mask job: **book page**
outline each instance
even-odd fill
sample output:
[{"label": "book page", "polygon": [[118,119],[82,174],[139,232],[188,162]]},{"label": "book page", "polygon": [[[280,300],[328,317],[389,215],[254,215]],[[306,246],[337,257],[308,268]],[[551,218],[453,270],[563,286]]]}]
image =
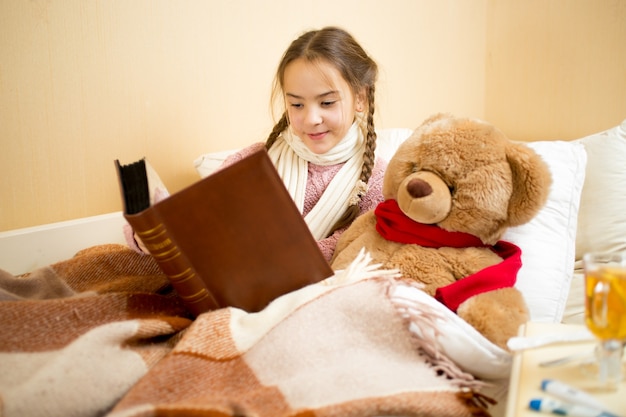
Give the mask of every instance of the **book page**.
[{"label": "book page", "polygon": [[150,198],[150,204],[153,205],[158,202],[166,198],[170,195],[166,187],[156,171],[146,159],[145,161],[146,171],[148,182]]}]

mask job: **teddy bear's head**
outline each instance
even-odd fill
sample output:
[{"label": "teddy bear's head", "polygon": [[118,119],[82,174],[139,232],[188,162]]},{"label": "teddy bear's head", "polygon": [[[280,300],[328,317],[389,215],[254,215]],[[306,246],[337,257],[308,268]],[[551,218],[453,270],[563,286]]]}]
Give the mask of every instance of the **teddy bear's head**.
[{"label": "teddy bear's head", "polygon": [[547,165],[530,147],[510,141],[503,133],[491,124],[476,119],[458,118],[448,115],[439,114],[427,119],[399,148],[389,164],[384,177],[383,194],[385,199],[395,199],[405,215],[418,223],[435,224],[448,231],[469,233],[478,237],[486,244],[493,244],[499,240],[508,227],[524,224],[532,219],[546,202],[551,182],[551,176]]}]

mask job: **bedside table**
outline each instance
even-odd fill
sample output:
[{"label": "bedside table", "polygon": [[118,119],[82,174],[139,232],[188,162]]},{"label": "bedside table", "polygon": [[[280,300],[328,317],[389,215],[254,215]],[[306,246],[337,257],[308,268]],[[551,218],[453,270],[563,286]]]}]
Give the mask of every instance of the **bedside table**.
[{"label": "bedside table", "polygon": [[[519,352],[514,356],[507,400],[506,417],[537,417],[543,415],[547,416],[551,414],[539,413],[528,408],[529,401],[533,398],[555,398],[541,390],[541,380],[546,379],[556,379],[575,387],[586,391],[593,395],[600,401],[606,405],[607,411],[626,416],[626,380],[622,382],[617,392],[609,393],[594,391],[594,380],[584,376],[580,367],[580,360],[553,367],[540,367],[539,363],[543,361],[560,358],[567,355],[587,352],[591,355],[595,346],[594,342],[578,342],[574,343],[551,345]],[[581,325],[572,325],[530,322],[524,325],[520,330],[519,336],[533,336],[545,334],[563,334],[573,332],[579,332],[585,328]]]}]

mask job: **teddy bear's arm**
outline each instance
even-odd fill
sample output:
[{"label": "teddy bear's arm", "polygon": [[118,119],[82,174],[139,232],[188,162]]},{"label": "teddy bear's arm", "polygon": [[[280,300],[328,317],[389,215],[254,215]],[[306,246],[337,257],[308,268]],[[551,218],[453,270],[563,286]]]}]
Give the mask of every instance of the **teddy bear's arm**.
[{"label": "teddy bear's arm", "polygon": [[347,230],[341,234],[338,241],[330,264],[336,269],[340,269],[346,266],[359,253],[360,247],[353,251],[354,250],[345,250],[360,236],[373,232],[376,233],[375,230],[376,219],[373,210],[370,210],[356,218]]},{"label": "teddy bear's arm", "polygon": [[475,273],[483,269],[501,262],[502,258],[493,251],[487,248],[477,247],[461,248],[443,247],[438,250],[441,255],[446,261],[454,275],[454,280],[458,280]]},{"label": "teddy bear's arm", "polygon": [[416,245],[397,246],[385,264],[386,267],[399,269],[403,277],[415,280],[425,285],[424,290],[431,295],[434,295],[437,288],[445,286],[474,273],[484,268],[495,264],[501,261],[500,257],[492,251],[486,248],[454,248],[448,247],[438,248],[428,248]]}]

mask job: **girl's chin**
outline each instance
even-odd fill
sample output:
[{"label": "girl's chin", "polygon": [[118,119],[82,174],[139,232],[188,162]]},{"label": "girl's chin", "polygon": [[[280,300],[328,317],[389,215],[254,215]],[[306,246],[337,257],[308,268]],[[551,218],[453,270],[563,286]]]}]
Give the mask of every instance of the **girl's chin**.
[{"label": "girl's chin", "polygon": [[333,135],[327,133],[323,138],[319,139],[312,139],[308,137],[303,141],[309,150],[314,153],[319,155],[324,154],[331,150],[337,143],[339,141],[335,141]]},{"label": "girl's chin", "polygon": [[314,153],[319,155],[327,153],[331,148],[332,150],[332,144],[325,142],[319,141],[321,142],[313,142],[309,141],[306,145],[309,150]]}]

